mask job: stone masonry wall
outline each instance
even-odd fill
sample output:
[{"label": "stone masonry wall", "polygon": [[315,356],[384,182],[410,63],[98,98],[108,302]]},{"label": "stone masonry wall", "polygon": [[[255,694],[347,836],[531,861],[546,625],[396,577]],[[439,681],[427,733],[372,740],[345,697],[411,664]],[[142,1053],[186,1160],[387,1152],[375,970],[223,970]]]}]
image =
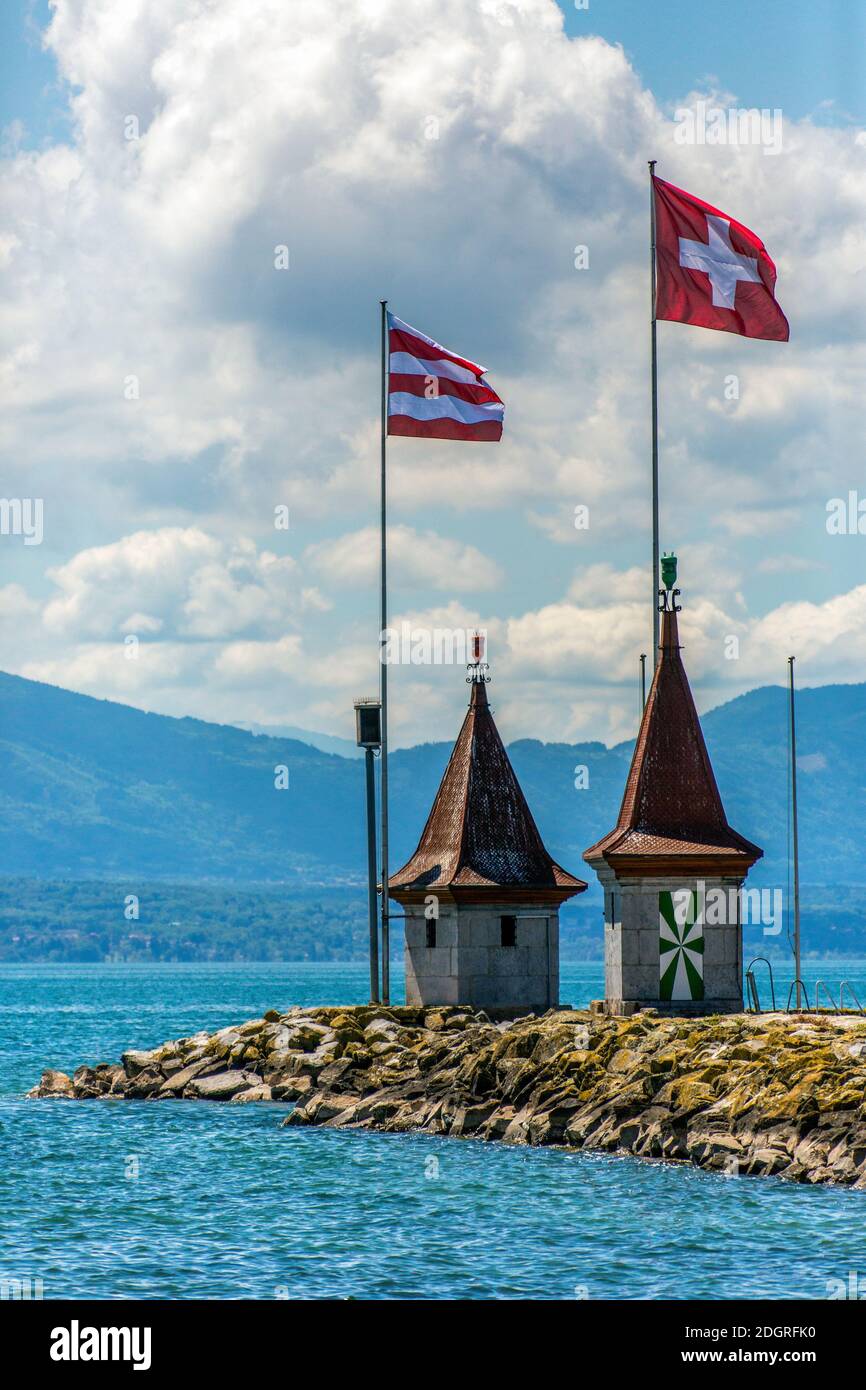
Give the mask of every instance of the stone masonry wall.
[{"label": "stone masonry wall", "polygon": [[[558,912],[546,906],[465,906],[442,905],[436,927],[436,946],[427,946],[427,924],[422,907],[406,907],[406,1004],[467,1004],[476,1008],[515,1009],[543,1011],[559,1002],[559,943]],[[501,919],[505,914],[516,917],[516,944],[512,947],[501,946]]]},{"label": "stone masonry wall", "polygon": [[[742,928],[738,919],[719,924],[705,923],[703,960],[704,1000],[700,1002],[664,1001],[660,1000],[659,941],[659,894],[663,891],[695,890],[699,884],[696,878],[650,878],[618,880],[610,870],[599,870],[599,875],[605,890],[605,1000],[611,1012],[622,1012],[622,1006],[634,1003],[688,1013],[715,1013],[740,1010],[742,1006]],[[702,879],[706,889],[721,888],[727,893],[736,891],[741,885],[740,879]]]}]

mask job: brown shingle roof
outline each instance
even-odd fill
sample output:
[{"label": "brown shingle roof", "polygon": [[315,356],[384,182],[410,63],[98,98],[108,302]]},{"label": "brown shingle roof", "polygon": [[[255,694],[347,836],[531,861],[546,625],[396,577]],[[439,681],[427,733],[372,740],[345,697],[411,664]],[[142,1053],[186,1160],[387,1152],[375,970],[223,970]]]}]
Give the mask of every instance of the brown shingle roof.
[{"label": "brown shingle roof", "polygon": [[587,862],[602,860],[620,872],[646,874],[676,870],[743,875],[763,852],[728,825],[680,652],[676,611],[664,611],[660,658],[647,700],[616,827],[583,853]]},{"label": "brown shingle roof", "polygon": [[483,681],[473,681],[469,707],[416,851],[407,864],[388,879],[391,895],[400,900],[404,895],[446,891],[452,896],[562,901],[584,890],[588,885],[560,868],[546,851],[495,724]]}]

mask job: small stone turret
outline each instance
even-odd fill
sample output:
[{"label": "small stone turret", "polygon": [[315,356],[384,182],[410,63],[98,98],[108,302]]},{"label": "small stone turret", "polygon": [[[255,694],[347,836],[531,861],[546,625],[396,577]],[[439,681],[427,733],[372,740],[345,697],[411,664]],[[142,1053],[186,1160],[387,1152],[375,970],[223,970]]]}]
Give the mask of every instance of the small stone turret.
[{"label": "small stone turret", "polygon": [[643,1005],[670,1012],[694,1014],[739,1011],[742,1007],[742,932],[739,891],[748,871],[763,851],[729,827],[680,654],[675,556],[666,556],[662,563],[664,587],[660,592],[662,623],[659,659],[644,712],[616,827],[585,852],[584,859],[596,870],[605,892],[605,1006],[610,1013],[629,1013]]},{"label": "small stone turret", "polygon": [[544,846],[497,729],[486,695],[486,665],[478,659],[469,667],[471,692],[468,710],[416,851],[405,866],[389,878],[390,896],[404,907],[406,936],[406,1004],[467,1004],[503,1015],[543,1011],[559,1003],[559,905],[588,886],[554,863]]}]

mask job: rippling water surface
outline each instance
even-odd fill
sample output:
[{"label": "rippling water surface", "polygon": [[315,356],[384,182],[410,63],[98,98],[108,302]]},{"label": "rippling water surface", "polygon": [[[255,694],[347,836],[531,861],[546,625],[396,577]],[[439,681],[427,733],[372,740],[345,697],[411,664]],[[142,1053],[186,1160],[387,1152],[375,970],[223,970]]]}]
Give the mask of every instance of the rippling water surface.
[{"label": "rippling water surface", "polygon": [[[289,1003],[363,1002],[367,990],[363,965],[140,965],[0,966],[0,1278],[42,1279],[45,1297],[144,1298],[407,1297],[824,1298],[830,1282],[863,1270],[866,1194],[787,1185],[771,1179],[727,1178],[686,1168],[627,1159],[414,1136],[278,1128],[286,1107],[206,1103],[24,1102],[21,1097],[47,1064],[69,1071],[82,1061],[116,1060],[122,1050],[244,1020]],[[600,966],[564,966],[562,997],[580,1005],[602,993]],[[866,966],[849,964],[813,970],[834,982],[845,975],[866,996]]]}]

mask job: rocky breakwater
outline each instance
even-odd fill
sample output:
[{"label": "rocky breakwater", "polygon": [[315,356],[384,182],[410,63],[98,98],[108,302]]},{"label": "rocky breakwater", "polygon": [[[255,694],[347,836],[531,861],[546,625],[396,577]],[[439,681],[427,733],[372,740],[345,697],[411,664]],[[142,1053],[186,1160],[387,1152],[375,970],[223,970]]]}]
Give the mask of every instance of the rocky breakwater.
[{"label": "rocky breakwater", "polygon": [[672,1019],[646,1012],[621,1020],[562,1010],[497,1025],[484,1014],[457,1008],[425,1009],[370,1007],[275,1010],[239,1026],[165,1043],[155,1050],[124,1052],[120,1063],[78,1067],[73,1076],[47,1070],[30,1097],[294,1102],[284,1124],[425,1132],[518,1144],[557,1145],[690,1163],[728,1172],[866,1187],[866,1022],[850,1018],[775,1015]]}]

